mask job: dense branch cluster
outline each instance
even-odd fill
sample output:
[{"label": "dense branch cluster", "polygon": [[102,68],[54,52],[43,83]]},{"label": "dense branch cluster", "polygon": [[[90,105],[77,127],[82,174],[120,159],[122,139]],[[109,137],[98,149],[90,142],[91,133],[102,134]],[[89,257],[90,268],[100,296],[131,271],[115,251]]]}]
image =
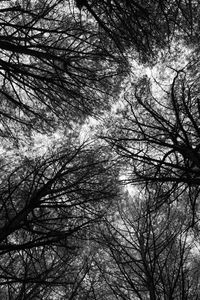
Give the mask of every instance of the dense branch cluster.
[{"label": "dense branch cluster", "polygon": [[[49,0],[4,0],[0,8],[0,163],[0,298],[7,300],[33,300],[37,299],[56,300],[150,300],[191,300],[200,298],[199,250],[200,246],[199,224],[200,162],[200,123],[199,30],[200,4],[194,0],[135,1],[129,0]],[[184,52],[183,59],[178,58]]]}]

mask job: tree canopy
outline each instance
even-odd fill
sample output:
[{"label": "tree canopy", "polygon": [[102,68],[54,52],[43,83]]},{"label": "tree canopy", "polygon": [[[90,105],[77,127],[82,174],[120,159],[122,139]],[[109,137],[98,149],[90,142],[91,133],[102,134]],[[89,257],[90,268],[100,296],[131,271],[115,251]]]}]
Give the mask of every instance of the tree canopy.
[{"label": "tree canopy", "polygon": [[199,227],[200,144],[199,49],[199,20],[200,4],[194,0],[135,1],[123,0],[49,0],[1,1],[0,16],[0,164],[0,297],[7,300],[33,300],[37,299],[56,300],[144,300],[188,300],[199,299],[200,283],[199,260],[200,242]]}]

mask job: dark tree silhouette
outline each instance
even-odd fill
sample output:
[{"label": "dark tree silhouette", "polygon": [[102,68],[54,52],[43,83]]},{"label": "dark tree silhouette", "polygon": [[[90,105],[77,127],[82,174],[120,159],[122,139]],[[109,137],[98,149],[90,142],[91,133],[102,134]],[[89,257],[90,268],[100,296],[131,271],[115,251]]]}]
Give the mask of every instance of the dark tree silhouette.
[{"label": "dark tree silhouette", "polygon": [[127,48],[136,50],[142,62],[155,62],[155,57],[160,49],[167,47],[171,48],[170,44],[173,39],[181,38],[189,43],[193,44],[198,35],[198,10],[199,4],[195,1],[189,1],[185,0],[177,1],[172,0],[168,1],[129,1],[125,0],[121,1],[113,0],[112,1],[108,0],[98,1],[89,0],[87,1],[77,1],[77,6],[86,9],[104,32],[114,42],[115,46],[122,51],[126,50]]},{"label": "dark tree silhouette", "polygon": [[117,174],[112,167],[113,161],[109,161],[109,157],[102,148],[91,149],[88,145],[74,146],[70,145],[57,150],[43,158],[34,160],[25,158],[5,176],[5,166],[1,168],[2,177],[0,197],[1,205],[0,253],[1,261],[0,271],[2,291],[5,290],[5,300],[11,292],[11,299],[31,299],[35,297],[49,299],[56,290],[64,295],[71,294],[70,299],[76,299],[76,296],[89,269],[89,264],[87,256],[87,245],[88,235],[92,227],[100,221],[114,200],[117,194],[116,180]]},{"label": "dark tree silhouette", "polygon": [[194,237],[186,229],[184,222],[185,217],[183,212],[174,207],[164,206],[158,211],[154,212],[151,211],[151,206],[153,199],[142,200],[130,198],[124,207],[119,207],[117,222],[107,222],[107,230],[103,229],[102,234],[102,243],[107,246],[103,248],[106,253],[107,267],[105,268],[103,262],[97,259],[96,263],[105,280],[105,286],[113,293],[113,299],[149,299],[153,300],[160,299],[198,299],[199,295],[199,284],[200,280],[197,261],[198,253],[194,251],[195,247]]},{"label": "dark tree silhouette", "polygon": [[104,138],[115,147],[116,151],[122,159],[129,162],[129,180],[133,183],[142,183],[146,185],[154,185],[162,183],[162,188],[163,202],[169,199],[170,191],[177,190],[177,196],[185,192],[192,209],[193,217],[197,209],[198,212],[197,201],[199,195],[200,165],[199,146],[200,142],[199,119],[200,117],[198,91],[199,87],[199,80],[198,76],[192,78],[191,71],[190,65],[186,70],[177,71],[172,83],[169,91],[163,92],[158,99],[152,93],[150,80],[144,76],[133,89],[125,93],[126,107],[119,115],[123,118],[123,122],[116,122],[116,126],[109,136]]},{"label": "dark tree silhouette", "polygon": [[[199,96],[199,51],[197,43],[199,35],[199,1],[179,0],[155,1],[103,0],[58,0],[14,1],[1,1],[0,16],[0,138],[1,142],[0,193],[0,295],[2,299],[15,300],[52,299],[107,300],[122,299],[199,299],[199,285],[198,256],[191,241],[198,242],[199,230],[200,135],[199,124],[200,111]],[[162,53],[170,55],[179,39],[184,48],[186,44],[194,49],[190,62],[184,69],[176,70],[170,88],[157,99],[153,93],[150,80],[142,76],[137,83],[133,82],[123,90],[124,76],[133,71],[132,60],[151,66],[157,62]],[[94,136],[89,116],[102,121],[102,113],[110,117],[102,139],[81,144],[84,127]],[[62,140],[51,144],[44,155],[35,150],[36,131],[50,138],[52,133],[60,134]],[[121,184],[128,183],[136,186],[143,196],[138,203],[135,198],[128,201]],[[125,100],[124,107],[114,106],[119,98]],[[112,113],[118,107],[118,112],[114,118]]]},{"label": "dark tree silhouette", "polygon": [[1,135],[10,137],[13,132],[13,127],[21,124],[21,128],[36,129],[40,131],[55,128],[63,122],[69,127],[71,121],[82,122],[86,116],[95,114],[109,107],[113,89],[115,75],[123,72],[123,63],[124,59],[115,52],[110,51],[109,43],[105,44],[101,43],[96,25],[86,19],[84,21],[69,1],[37,1],[33,2],[27,1],[18,2],[6,1],[0,10],[1,22],[0,48],[1,108],[0,112],[1,122]]}]

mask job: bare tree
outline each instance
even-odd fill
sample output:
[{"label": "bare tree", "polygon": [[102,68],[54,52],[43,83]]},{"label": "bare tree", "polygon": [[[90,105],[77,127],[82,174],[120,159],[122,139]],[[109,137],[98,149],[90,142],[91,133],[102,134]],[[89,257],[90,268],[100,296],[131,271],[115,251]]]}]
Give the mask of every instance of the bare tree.
[{"label": "bare tree", "polygon": [[68,292],[68,299],[75,299],[80,290],[85,277],[89,269],[89,263],[86,249],[89,232],[102,218],[117,195],[117,188],[116,184],[117,174],[112,167],[113,163],[105,152],[103,148],[92,149],[89,145],[73,145],[69,143],[68,147],[63,147],[40,159],[25,158],[7,174],[4,165],[1,169],[1,195],[0,200],[1,204],[0,255],[1,264],[0,271],[0,283],[5,299],[35,299],[39,298],[48,299],[57,292],[65,297]]},{"label": "bare tree", "polygon": [[110,131],[110,135],[104,138],[113,146],[121,159],[129,163],[127,180],[133,183],[138,183],[150,186],[162,184],[161,194],[159,198],[165,202],[167,198],[170,202],[170,191],[177,191],[176,199],[184,193],[191,209],[193,217],[193,224],[198,207],[197,200],[199,197],[200,163],[199,148],[200,142],[199,119],[200,115],[199,104],[199,78],[192,76],[190,66],[185,70],[177,71],[169,90],[162,93],[160,98],[153,95],[150,81],[147,77],[143,77],[133,89],[125,94],[126,108],[119,114],[124,121],[115,121],[115,129]]},{"label": "bare tree", "polygon": [[113,299],[149,299],[153,300],[162,299],[198,299],[199,295],[199,287],[200,279],[198,270],[198,266],[195,262],[198,256],[194,246],[194,237],[191,231],[187,231],[184,222],[185,215],[178,207],[165,205],[159,211],[151,212],[151,202],[156,200],[148,199],[137,199],[130,198],[124,207],[119,207],[117,223],[107,222],[107,231],[102,230],[102,242],[107,248],[103,248],[110,260],[106,264],[107,268],[103,268],[103,263],[99,260],[95,260],[105,281],[108,289],[112,291]]},{"label": "bare tree", "polygon": [[183,39],[192,44],[195,42],[195,38],[198,34],[198,10],[199,4],[195,1],[184,1],[186,0],[176,1],[172,0],[168,1],[128,1],[106,0],[100,1],[87,0],[85,1],[76,1],[76,5],[80,10],[88,13],[99,26],[101,30],[114,44],[122,52],[128,48],[136,50],[139,55],[140,60],[144,62],[154,62],[157,54],[159,50],[170,46],[171,41],[176,37]]},{"label": "bare tree", "polygon": [[0,50],[0,65],[1,107],[0,111],[1,133],[2,137],[10,137],[15,134],[13,128],[19,126],[24,129],[35,129],[41,131],[58,127],[63,121],[69,128],[72,121],[81,122],[87,116],[109,107],[112,93],[110,86],[114,84],[113,78],[123,72],[123,63],[124,59],[117,54],[110,51],[109,42],[105,45],[102,44],[95,24],[81,17],[70,1],[33,1],[5,1],[0,11],[1,21],[0,25],[1,31],[0,39],[1,43]]}]

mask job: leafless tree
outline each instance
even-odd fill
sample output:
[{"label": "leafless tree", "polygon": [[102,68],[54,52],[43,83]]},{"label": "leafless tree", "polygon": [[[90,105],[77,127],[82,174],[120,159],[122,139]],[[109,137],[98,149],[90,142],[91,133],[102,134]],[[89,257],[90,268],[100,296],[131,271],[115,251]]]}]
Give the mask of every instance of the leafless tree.
[{"label": "leafless tree", "polygon": [[0,278],[0,283],[4,299],[35,299],[39,298],[48,299],[57,293],[65,297],[68,292],[68,299],[75,299],[88,272],[90,263],[87,251],[87,242],[89,238],[89,232],[100,222],[117,195],[117,174],[112,167],[113,163],[102,148],[91,149],[89,145],[68,145],[40,159],[25,158],[15,166],[13,166],[13,170],[6,173],[6,166],[2,166],[1,172],[0,213],[1,217],[0,232]]},{"label": "leafless tree", "polygon": [[101,273],[105,280],[105,286],[113,293],[113,299],[149,299],[154,300],[161,299],[198,299],[199,293],[200,276],[197,262],[199,253],[196,252],[194,236],[191,231],[188,231],[185,222],[185,212],[181,211],[174,206],[165,205],[159,210],[152,212],[151,205],[152,199],[134,199],[130,197],[129,201],[123,207],[119,207],[117,221],[107,223],[107,230],[102,230],[102,243],[107,246],[103,248],[107,255],[106,268],[100,260],[95,260]]}]

